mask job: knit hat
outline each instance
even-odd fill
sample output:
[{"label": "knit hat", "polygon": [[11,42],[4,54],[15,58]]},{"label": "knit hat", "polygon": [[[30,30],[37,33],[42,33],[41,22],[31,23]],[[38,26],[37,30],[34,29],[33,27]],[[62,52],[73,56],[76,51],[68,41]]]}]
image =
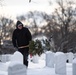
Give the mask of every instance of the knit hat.
[{"label": "knit hat", "polygon": [[23,26],[22,22],[21,22],[18,20],[16,24],[16,28],[18,28],[18,25],[22,25]]}]

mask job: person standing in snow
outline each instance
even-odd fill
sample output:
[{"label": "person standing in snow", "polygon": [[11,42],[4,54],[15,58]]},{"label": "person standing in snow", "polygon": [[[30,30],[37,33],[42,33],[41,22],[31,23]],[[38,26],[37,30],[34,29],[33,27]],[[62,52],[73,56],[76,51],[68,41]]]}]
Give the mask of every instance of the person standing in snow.
[{"label": "person standing in snow", "polygon": [[12,38],[12,42],[14,47],[18,49],[18,51],[22,53],[23,57],[23,61],[24,65],[26,65],[28,68],[28,62],[29,48],[29,43],[32,39],[32,37],[30,31],[29,32],[28,28],[24,27],[22,22],[21,21],[17,21],[16,25],[16,29],[13,31]]}]

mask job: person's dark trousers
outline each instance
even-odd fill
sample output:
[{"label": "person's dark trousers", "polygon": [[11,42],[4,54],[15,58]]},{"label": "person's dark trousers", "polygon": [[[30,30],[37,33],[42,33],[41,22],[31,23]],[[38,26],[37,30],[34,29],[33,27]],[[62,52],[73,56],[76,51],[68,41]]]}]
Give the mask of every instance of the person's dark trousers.
[{"label": "person's dark trousers", "polygon": [[25,67],[28,67],[28,59],[29,51],[29,47],[25,47],[27,48],[21,48],[17,50],[22,53],[23,57],[23,64],[27,66]]}]

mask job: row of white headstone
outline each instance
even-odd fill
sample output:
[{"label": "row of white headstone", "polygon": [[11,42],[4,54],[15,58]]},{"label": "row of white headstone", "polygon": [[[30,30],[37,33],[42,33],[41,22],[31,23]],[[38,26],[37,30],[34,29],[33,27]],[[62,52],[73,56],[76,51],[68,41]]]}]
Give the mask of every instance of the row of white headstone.
[{"label": "row of white headstone", "polygon": [[[0,61],[5,63],[6,62],[10,61],[11,59],[12,54],[3,54],[5,55],[0,55]],[[76,54],[74,54],[71,52],[65,54],[66,56],[66,61],[68,61],[68,63],[72,63],[73,60],[76,56]],[[36,60],[40,58],[39,57],[38,55],[32,56],[32,57],[31,59],[29,54],[29,59],[32,60],[33,58],[34,62],[33,60],[34,63],[38,63],[38,60]],[[46,52],[46,56],[48,53],[49,52]],[[47,58],[50,56],[49,54]],[[55,54],[55,53],[54,52],[54,54]],[[42,53],[42,55],[43,55],[43,54]],[[44,56],[44,58],[45,58],[45,57]]]},{"label": "row of white headstone", "polygon": [[[65,54],[61,52],[56,52],[56,53],[50,52],[50,51],[46,52],[46,66],[50,67],[50,68],[54,68],[55,67],[55,72],[56,74],[66,75],[66,60],[68,59],[69,62],[72,63],[74,56],[73,56],[73,53],[67,53],[67,54]],[[25,65],[23,65],[23,57],[21,53],[19,53],[18,51],[16,52],[13,55],[9,55],[6,57],[6,55],[2,55],[2,58],[1,59],[2,62],[6,62],[6,64],[8,64],[8,66],[7,66],[8,75],[13,75],[14,74],[14,75],[26,75],[26,66]],[[75,64],[75,59],[74,59],[74,63],[73,63],[73,75],[76,75],[75,69],[76,70],[76,64]],[[6,60],[6,58],[9,58]],[[6,61],[8,61],[7,63]],[[11,60],[9,61],[9,60]],[[5,66],[5,65],[4,66]]]},{"label": "row of white headstone", "polygon": [[[72,67],[73,71],[73,73],[72,71],[73,75],[76,75],[76,70],[75,72],[76,68],[76,57],[75,59],[72,52],[71,54],[71,52],[67,54],[67,55],[61,52],[57,52],[55,53],[48,51],[50,52],[46,52],[46,66],[51,67],[49,68],[54,68],[55,66],[55,73],[61,75],[66,75],[66,62],[68,58],[69,63],[72,63],[74,65]],[[74,60],[73,61],[73,59],[74,59]]]},{"label": "row of white headstone", "polygon": [[[9,61],[5,63],[2,63],[6,61],[4,61],[1,63],[0,63],[2,67],[1,69],[0,67],[0,70],[5,71],[6,71],[8,75],[27,75],[26,71],[26,67],[27,66],[23,65],[23,57],[21,53],[17,51],[12,55],[10,57],[10,61]],[[4,58],[4,57],[3,56],[3,58]],[[3,67],[4,67],[4,68],[3,69]]]}]

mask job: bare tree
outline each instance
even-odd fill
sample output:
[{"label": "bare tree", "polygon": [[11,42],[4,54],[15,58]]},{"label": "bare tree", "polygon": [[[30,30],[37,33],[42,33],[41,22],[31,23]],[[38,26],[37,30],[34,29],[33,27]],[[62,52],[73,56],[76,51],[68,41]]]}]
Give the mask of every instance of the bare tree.
[{"label": "bare tree", "polygon": [[[76,8],[72,6],[74,6],[74,5],[73,1],[68,1],[64,2],[63,0],[60,0],[58,1],[57,2],[59,6],[59,8],[57,8],[56,7],[55,12],[53,16],[53,20],[52,20],[54,24],[53,30],[55,31],[52,33],[54,34],[54,38],[55,42],[58,47],[59,52],[60,51],[67,52],[67,51],[70,47],[69,48],[69,44],[73,43],[69,41],[73,39],[72,34],[76,29],[76,12],[75,14]],[[54,30],[55,29],[56,27],[56,30]],[[74,39],[76,40],[75,37]]]},{"label": "bare tree", "polygon": [[[12,33],[14,26],[13,27],[13,23],[14,25],[13,20],[3,17],[1,17],[0,20],[0,41],[7,40],[9,37],[9,40],[12,35]],[[0,44],[1,46],[1,41]]]},{"label": "bare tree", "polygon": [[[29,24],[29,25],[26,24],[25,26],[28,26],[30,29],[33,34],[33,37],[44,34],[46,34],[46,32],[45,30],[48,30],[46,29],[44,29],[42,25],[42,24],[45,25],[48,21],[49,23],[50,18],[51,17],[44,12],[35,11],[33,12],[29,11],[31,12],[28,12],[28,13],[24,15],[18,16],[17,17],[18,20],[24,21],[24,25],[25,24],[27,20]],[[43,32],[44,30],[45,32]]]}]

